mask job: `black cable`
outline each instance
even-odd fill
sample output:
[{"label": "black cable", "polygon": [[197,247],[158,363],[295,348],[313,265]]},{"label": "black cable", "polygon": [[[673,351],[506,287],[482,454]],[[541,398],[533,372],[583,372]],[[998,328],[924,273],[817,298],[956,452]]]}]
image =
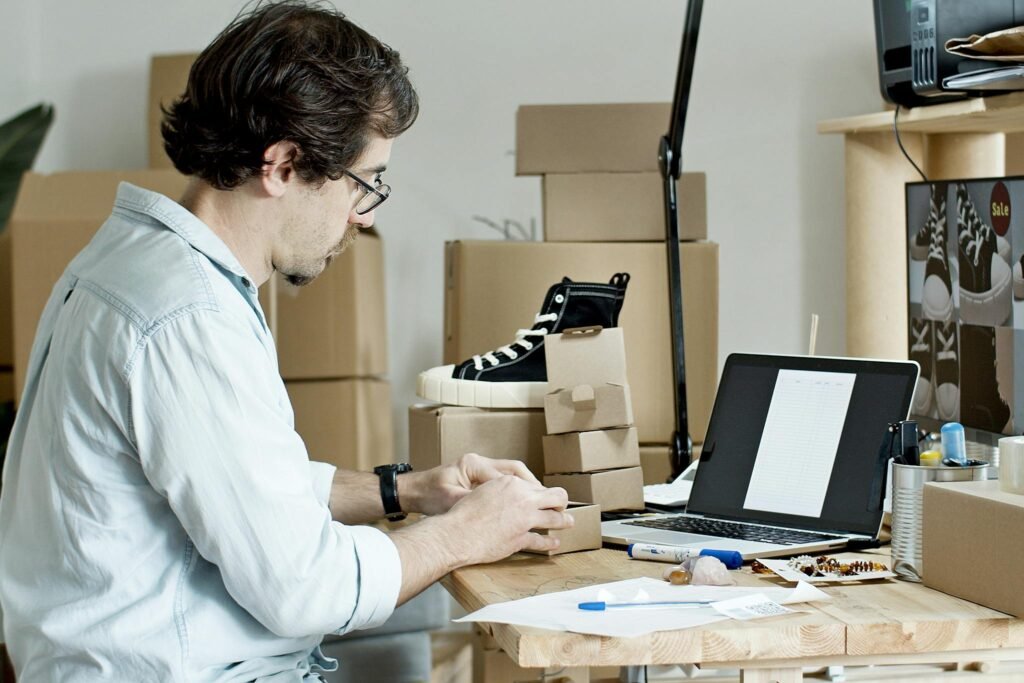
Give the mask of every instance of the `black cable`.
[{"label": "black cable", "polygon": [[898,121],[900,109],[900,105],[896,105],[894,116],[893,127],[897,143],[901,151],[907,160],[917,171],[924,182],[928,182],[926,175],[911,157],[903,145],[898,128]]}]

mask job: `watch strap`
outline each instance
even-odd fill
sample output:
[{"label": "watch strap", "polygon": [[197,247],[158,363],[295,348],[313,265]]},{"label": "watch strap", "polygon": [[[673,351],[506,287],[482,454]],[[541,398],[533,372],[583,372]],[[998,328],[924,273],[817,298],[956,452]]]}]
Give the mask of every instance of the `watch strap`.
[{"label": "watch strap", "polygon": [[411,466],[405,463],[376,466],[373,472],[378,475],[381,498],[386,518],[392,521],[399,521],[406,518],[407,514],[402,511],[397,489],[397,475],[412,470]]}]

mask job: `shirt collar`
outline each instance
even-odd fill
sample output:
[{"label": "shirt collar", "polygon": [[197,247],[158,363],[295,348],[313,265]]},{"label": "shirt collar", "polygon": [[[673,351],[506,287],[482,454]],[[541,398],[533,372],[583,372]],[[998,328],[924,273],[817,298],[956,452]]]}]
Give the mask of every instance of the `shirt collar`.
[{"label": "shirt collar", "polygon": [[250,276],[241,265],[228,247],[213,230],[197,217],[175,201],[159,193],[142,188],[126,182],[120,182],[114,206],[138,212],[153,218],[183,238],[194,248],[225,269],[241,278],[249,280]]}]

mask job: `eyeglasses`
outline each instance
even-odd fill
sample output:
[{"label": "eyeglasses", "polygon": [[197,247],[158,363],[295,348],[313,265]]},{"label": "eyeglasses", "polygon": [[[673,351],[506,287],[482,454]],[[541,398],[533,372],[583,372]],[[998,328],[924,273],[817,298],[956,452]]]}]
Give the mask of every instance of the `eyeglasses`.
[{"label": "eyeglasses", "polygon": [[391,187],[386,184],[380,184],[375,187],[349,171],[345,169],[344,173],[355,181],[366,193],[354,206],[357,215],[364,215],[372,211],[382,204],[389,196],[391,192]]}]

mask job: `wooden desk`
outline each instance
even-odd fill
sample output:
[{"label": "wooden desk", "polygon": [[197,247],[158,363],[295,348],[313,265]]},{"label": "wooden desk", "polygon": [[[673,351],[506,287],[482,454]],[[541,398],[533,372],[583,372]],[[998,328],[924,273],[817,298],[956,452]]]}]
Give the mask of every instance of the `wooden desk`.
[{"label": "wooden desk", "polygon": [[[832,602],[797,606],[810,613],[744,622],[726,621],[679,631],[661,632],[630,639],[601,637],[490,623],[479,625],[522,667],[670,664],[694,663],[710,668],[741,668],[744,682],[767,681],[793,682],[802,680],[802,667],[927,662],[982,662],[1024,658],[1024,621],[902,580],[824,587]],[[605,549],[548,558],[519,554],[501,562],[456,570],[442,582],[463,608],[472,611],[493,603],[623,579],[645,576],[660,577],[666,564],[628,560],[621,550]],[[774,579],[752,574],[748,566],[734,573],[740,585],[787,585]],[[887,550],[842,556],[888,560]]]}]

